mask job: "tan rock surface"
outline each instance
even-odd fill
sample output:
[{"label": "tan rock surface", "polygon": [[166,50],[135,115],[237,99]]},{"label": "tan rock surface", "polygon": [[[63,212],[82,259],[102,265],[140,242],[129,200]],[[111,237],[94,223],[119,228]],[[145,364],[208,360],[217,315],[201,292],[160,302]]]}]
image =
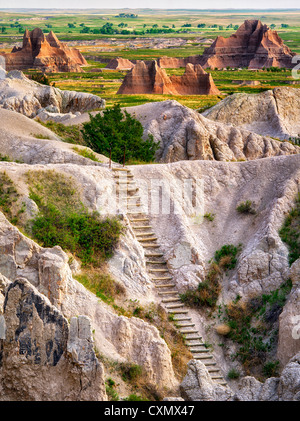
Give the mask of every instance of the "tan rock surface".
[{"label": "tan rock surface", "polygon": [[105,101],[98,96],[86,93],[66,90],[61,90],[52,86],[43,85],[29,79],[21,72],[16,70],[8,73],[4,79],[0,80],[0,108],[4,108],[9,110],[16,111],[31,118],[36,117],[40,112],[45,111],[56,113],[72,113],[88,111],[94,108],[105,108]]},{"label": "tan rock surface", "polygon": [[252,94],[240,93],[229,96],[221,101],[213,107],[205,111],[202,115],[209,119],[219,122],[231,124],[237,127],[252,131],[263,136],[270,136],[282,139],[299,138],[300,132],[300,89],[287,87],[279,87],[257,94]]}]

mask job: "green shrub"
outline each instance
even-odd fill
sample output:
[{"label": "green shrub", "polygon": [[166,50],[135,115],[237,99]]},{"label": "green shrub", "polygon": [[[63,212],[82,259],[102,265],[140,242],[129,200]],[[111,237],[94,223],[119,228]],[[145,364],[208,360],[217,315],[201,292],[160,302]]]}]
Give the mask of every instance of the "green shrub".
[{"label": "green shrub", "polygon": [[122,374],[122,379],[126,382],[131,382],[135,381],[140,377],[142,373],[142,367],[136,364],[126,363],[120,363],[120,365],[119,367]]},{"label": "green shrub", "polygon": [[122,164],[125,152],[126,160],[130,160],[135,159],[150,162],[154,160],[155,154],[159,146],[153,141],[153,136],[149,135],[147,139],[142,139],[143,133],[143,127],[141,123],[124,110],[124,114],[118,104],[109,109],[104,110],[103,113],[99,113],[94,116],[90,115],[90,121],[83,124],[83,128],[82,132],[84,140],[88,146],[96,152],[104,155],[109,156],[111,148],[111,154],[112,160]]},{"label": "green shrub", "polygon": [[50,81],[48,77],[43,73],[34,73],[30,75],[32,80],[44,85],[50,85]]},{"label": "green shrub", "polygon": [[116,386],[114,381],[110,378],[108,378],[105,382],[106,387],[106,391],[108,398],[109,401],[119,401],[119,396],[116,390],[115,391],[115,386]]},{"label": "green shrub", "polygon": [[221,289],[220,282],[220,276],[221,272],[219,267],[215,264],[216,263],[212,264],[208,273],[204,281],[198,284],[197,290],[188,290],[184,293],[180,295],[181,300],[185,303],[191,306],[196,307],[206,306],[211,308],[215,308]]},{"label": "green shrub", "polygon": [[278,377],[279,375],[279,361],[270,361],[266,363],[265,363],[263,367],[263,374],[266,378],[273,377]]},{"label": "green shrub", "polygon": [[232,380],[237,379],[241,376],[240,375],[239,371],[238,371],[234,368],[230,369],[230,370],[227,375],[228,378]]},{"label": "green shrub", "polygon": [[119,218],[101,218],[97,212],[90,213],[86,210],[64,214],[58,210],[58,208],[51,204],[42,204],[40,207],[40,213],[32,222],[31,230],[33,235],[37,241],[45,247],[51,247],[58,245],[76,255],[86,264],[92,263],[98,265],[104,260],[112,257],[114,249],[122,231],[122,226]]},{"label": "green shrub", "polygon": [[295,202],[295,206],[290,212],[286,218],[281,229],[280,228],[279,234],[282,240],[288,245],[289,249],[289,261],[290,265],[297,260],[300,256],[300,192],[297,197]]},{"label": "green shrub", "polygon": [[256,213],[252,206],[252,202],[249,200],[244,201],[246,202],[242,202],[237,206],[236,210],[240,213],[247,214],[254,214]]},{"label": "green shrub", "polygon": [[205,215],[204,213],[204,218],[211,222],[214,221],[215,217],[215,214],[210,213],[206,213]]},{"label": "green shrub", "polygon": [[223,245],[221,249],[216,251],[215,254],[215,260],[222,268],[226,270],[229,269],[229,270],[233,269],[236,265],[237,261],[237,257],[236,257],[239,251],[240,247],[241,246],[237,247],[231,244],[227,245]]}]

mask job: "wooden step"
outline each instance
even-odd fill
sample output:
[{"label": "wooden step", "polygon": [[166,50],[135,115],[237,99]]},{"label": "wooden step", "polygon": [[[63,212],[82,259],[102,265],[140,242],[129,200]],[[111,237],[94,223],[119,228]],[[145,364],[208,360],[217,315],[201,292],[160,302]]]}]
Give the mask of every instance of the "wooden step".
[{"label": "wooden step", "polygon": [[191,317],[181,317],[183,318],[174,319],[174,322],[181,321],[185,321],[192,320]]},{"label": "wooden step", "polygon": [[136,228],[137,230],[140,229],[151,229],[153,228],[149,225],[144,226],[146,225],[142,226],[135,226],[131,227],[135,230]]},{"label": "wooden step", "polygon": [[175,298],[162,299],[162,302],[165,303],[171,302],[180,301],[180,298],[179,298],[173,297]]},{"label": "wooden step", "polygon": [[153,272],[157,273],[161,273],[168,272],[168,268],[164,269],[150,269],[149,267],[148,271],[152,273]]},{"label": "wooden step", "polygon": [[[202,338],[203,337],[199,335],[194,337],[189,337],[185,338],[186,341],[195,340],[201,340]],[[187,346],[195,346],[195,344],[189,345],[188,343]]]},{"label": "wooden step", "polygon": [[173,295],[178,294],[178,291],[176,290],[174,291],[170,291],[158,292],[159,295]]},{"label": "wooden step", "polygon": [[157,240],[157,237],[151,237],[149,238],[139,238],[138,241],[140,242],[155,241]]},{"label": "wooden step", "polygon": [[179,328],[181,328],[194,326],[196,325],[194,323],[190,323],[180,324],[176,323],[176,326]]},{"label": "wooden step", "polygon": [[155,285],[155,288],[168,288],[175,287],[175,284],[163,284],[159,285]]},{"label": "wooden step", "polygon": [[220,369],[218,368],[209,368],[208,371],[210,373],[215,373],[220,372]]},{"label": "wooden step", "polygon": [[117,180],[114,182],[118,185],[119,185],[123,184],[121,185],[126,184],[128,185],[129,183],[130,185],[135,184],[135,181],[130,181],[126,180],[128,181],[124,180],[125,181],[121,180]]},{"label": "wooden step", "polygon": [[148,233],[139,233],[135,234],[137,238],[150,235],[154,235],[154,232],[150,232]]},{"label": "wooden step", "polygon": [[172,277],[153,277],[152,280],[155,281],[172,280],[174,278]]},{"label": "wooden step", "polygon": [[126,193],[136,192],[138,188],[136,187],[137,188],[124,189],[120,189],[119,187],[118,191],[121,192],[128,192]]},{"label": "wooden step", "polygon": [[112,171],[125,171],[130,172],[130,169],[123,167],[114,167],[113,166]]},{"label": "wooden step", "polygon": [[210,377],[214,380],[224,380],[224,377],[222,376],[212,376]]},{"label": "wooden step", "polygon": [[153,265],[159,264],[163,265],[167,264],[166,261],[146,261],[146,264],[155,264]]},{"label": "wooden step", "polygon": [[164,255],[161,253],[145,253],[145,257],[161,257]]},{"label": "wooden step", "polygon": [[188,312],[188,310],[184,309],[178,310],[174,309],[176,310],[169,309],[171,310],[168,309],[167,312],[175,315],[176,314],[187,314]]},{"label": "wooden step", "polygon": [[160,248],[160,245],[158,244],[145,244],[147,243],[143,244],[144,249],[145,248],[149,248],[147,247],[152,248]]},{"label": "wooden step", "polygon": [[190,352],[195,353],[209,353],[209,350],[207,349],[203,349],[199,350],[195,349],[190,349]]},{"label": "wooden step", "polygon": [[181,304],[173,304],[166,306],[168,310],[169,309],[176,308],[174,309],[184,307],[184,304],[180,303]]},{"label": "wooden step", "polygon": [[195,343],[197,344],[194,343],[192,344],[187,344],[188,347],[202,346],[205,344],[201,343]]},{"label": "wooden step", "polygon": [[[141,218],[131,219],[129,218],[131,222],[136,222],[145,221],[149,221],[149,218]],[[134,225],[133,228],[135,228]]]},{"label": "wooden step", "polygon": [[[180,332],[185,335],[188,334],[196,334],[197,332],[197,330],[193,330],[189,329],[191,330],[181,331]],[[187,338],[186,338],[184,339],[189,339]]]},{"label": "wooden step", "polygon": [[204,355],[193,356],[193,359],[200,359],[198,360],[207,359],[213,359],[213,356],[212,355],[208,355],[202,354]]}]

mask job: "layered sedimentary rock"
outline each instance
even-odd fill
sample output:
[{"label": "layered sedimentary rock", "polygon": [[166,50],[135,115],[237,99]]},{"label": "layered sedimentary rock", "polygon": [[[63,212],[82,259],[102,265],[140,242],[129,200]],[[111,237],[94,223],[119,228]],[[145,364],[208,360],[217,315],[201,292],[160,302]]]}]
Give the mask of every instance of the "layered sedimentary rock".
[{"label": "layered sedimentary rock", "polygon": [[194,65],[189,62],[186,66],[185,73],[181,76],[171,76],[171,81],[174,88],[176,92],[180,95],[216,95],[220,94],[220,92],[215,85],[212,77],[210,73],[206,73],[203,69],[199,64]]},{"label": "layered sedimentary rock", "polygon": [[177,68],[186,67],[187,64],[192,64],[197,65],[195,64],[200,64],[201,60],[201,56],[199,55],[193,55],[195,56],[191,56],[183,58],[179,58],[164,56],[162,57],[157,59],[158,65],[162,68]]},{"label": "layered sedimentary rock", "polygon": [[289,68],[293,67],[292,58],[295,54],[283,43],[277,32],[270,29],[259,20],[246,20],[233,35],[228,38],[219,36],[210,47],[205,50],[201,58],[200,63],[204,68],[209,67],[213,68],[238,67],[248,67],[253,69],[272,66]]},{"label": "layered sedimentary rock", "polygon": [[88,64],[85,59],[77,49],[68,47],[65,43],[60,42],[52,31],[46,36],[40,28],[36,28],[32,31],[25,30],[22,47],[18,48],[14,47],[11,53],[5,54],[6,68],[7,71],[14,70],[22,70],[30,68],[35,68],[43,71],[44,72],[82,72],[81,66]]},{"label": "layered sedimentary rock", "polygon": [[261,136],[248,130],[227,124],[212,121],[193,110],[181,105],[176,101],[167,100],[162,102],[150,103],[133,107],[127,107],[126,111],[135,116],[143,124],[145,137],[151,133],[160,146],[155,159],[159,162],[171,162],[183,160],[208,160],[227,161],[250,160],[280,155],[288,155],[300,153],[300,147],[293,145],[289,142],[282,142],[266,136]]},{"label": "layered sedimentary rock", "polygon": [[95,357],[90,319],[84,316],[72,318],[70,327],[67,320],[59,310],[51,304],[49,300],[24,278],[19,278],[9,283],[4,290],[0,288],[0,295],[5,294],[5,299],[0,320],[0,324],[3,328],[0,340],[0,382],[1,400],[15,400],[22,401],[41,400],[45,401],[84,400],[107,400],[105,389],[103,366]]},{"label": "layered sedimentary rock", "polygon": [[168,76],[164,69],[160,68],[155,60],[147,64],[140,60],[126,76],[122,84],[117,93],[120,94],[158,94],[181,95],[216,95],[220,93],[216,87],[210,74],[207,74],[200,65],[187,64],[184,75],[180,76]]},{"label": "layered sedimentary rock", "polygon": [[106,67],[108,69],[112,69],[120,71],[125,70],[131,70],[134,66],[134,65],[130,60],[118,57],[110,60]]},{"label": "layered sedimentary rock", "polygon": [[97,108],[105,108],[105,101],[98,96],[87,93],[65,90],[61,90],[52,86],[43,85],[29,79],[20,71],[15,70],[8,73],[4,79],[0,79],[0,108],[16,111],[32,118],[43,111],[47,111],[51,113],[79,113]]},{"label": "layered sedimentary rock", "polygon": [[295,88],[287,87],[278,87],[271,90],[256,94],[239,93],[231,95],[221,101],[213,107],[205,111],[202,115],[210,119],[219,122],[230,124],[244,129],[249,130],[261,135],[265,135],[275,137],[281,139],[300,138],[300,90]]}]

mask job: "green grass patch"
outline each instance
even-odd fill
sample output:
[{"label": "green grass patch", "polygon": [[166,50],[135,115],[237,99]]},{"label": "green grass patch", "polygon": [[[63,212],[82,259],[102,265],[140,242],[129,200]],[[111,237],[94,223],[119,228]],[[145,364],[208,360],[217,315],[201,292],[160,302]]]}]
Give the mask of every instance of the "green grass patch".
[{"label": "green grass patch", "polygon": [[101,162],[91,150],[87,149],[88,148],[81,149],[77,147],[73,147],[73,150],[78,154],[81,156],[82,156],[96,162]]},{"label": "green grass patch", "polygon": [[31,221],[30,231],[33,236],[39,243],[45,247],[51,247],[58,245],[81,259],[84,264],[99,266],[107,259],[112,257],[114,249],[123,230],[123,226],[117,217],[103,218],[96,212],[90,213],[80,200],[80,196],[76,188],[76,182],[73,178],[54,171],[40,171],[36,172],[28,172],[27,179],[30,189],[30,198],[35,201],[39,209],[39,215]]},{"label": "green grass patch", "polygon": [[74,278],[79,282],[87,289],[94,293],[100,299],[108,304],[114,303],[115,298],[120,295],[125,294],[125,290],[123,286],[119,283],[114,280],[109,274],[101,270],[91,269],[93,270],[86,270],[82,273],[78,275],[74,275]]},{"label": "green grass patch", "polygon": [[45,123],[39,120],[38,121],[39,123],[53,132],[58,136],[65,142],[74,144],[85,145],[85,143],[82,136],[80,128],[78,125],[66,126],[61,123],[58,123],[50,121],[45,122]]}]

